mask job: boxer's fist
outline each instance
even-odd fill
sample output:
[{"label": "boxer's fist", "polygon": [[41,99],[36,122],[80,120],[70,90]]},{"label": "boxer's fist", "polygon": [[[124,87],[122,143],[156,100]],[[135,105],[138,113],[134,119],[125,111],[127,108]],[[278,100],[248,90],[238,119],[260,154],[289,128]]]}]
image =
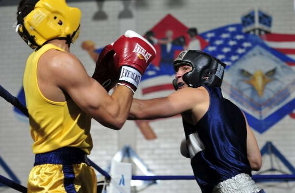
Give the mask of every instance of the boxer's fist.
[{"label": "boxer's fist", "polygon": [[144,73],[149,64],[155,56],[156,52],[154,47],[145,39],[134,31],[129,30],[117,40],[113,44],[113,48],[118,58],[118,65],[121,70],[120,72],[119,83],[124,85],[130,88],[134,92],[135,92],[141,79],[142,74]]},{"label": "boxer's fist", "polygon": [[108,91],[115,86],[115,85],[118,81],[119,77],[119,72],[118,62],[115,55],[115,52],[112,45],[108,45],[103,48],[103,49],[99,56],[98,61],[97,59],[95,71],[92,77],[96,80]]}]

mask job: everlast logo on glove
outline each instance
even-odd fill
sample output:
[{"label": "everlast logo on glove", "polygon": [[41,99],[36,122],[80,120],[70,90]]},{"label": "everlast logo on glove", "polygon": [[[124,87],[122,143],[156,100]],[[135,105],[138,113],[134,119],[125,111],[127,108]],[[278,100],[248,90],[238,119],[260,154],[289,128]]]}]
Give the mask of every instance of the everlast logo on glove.
[{"label": "everlast logo on glove", "polygon": [[156,52],[154,47],[145,39],[140,35],[133,31],[129,30],[117,40],[113,44],[114,51],[118,60],[118,67],[120,67],[120,76],[118,82],[119,85],[125,86],[129,88],[134,92],[136,91],[141,79],[141,78],[149,64],[149,63],[155,56]]},{"label": "everlast logo on glove", "polygon": [[149,60],[152,55],[149,53],[142,47],[141,47],[137,42],[133,51],[134,52],[138,54],[143,56],[146,62]]},{"label": "everlast logo on glove", "polygon": [[120,72],[120,77],[119,79],[130,83],[136,86],[137,87],[140,82],[141,78],[141,74],[135,69],[131,67],[127,66],[122,66],[121,73]]}]

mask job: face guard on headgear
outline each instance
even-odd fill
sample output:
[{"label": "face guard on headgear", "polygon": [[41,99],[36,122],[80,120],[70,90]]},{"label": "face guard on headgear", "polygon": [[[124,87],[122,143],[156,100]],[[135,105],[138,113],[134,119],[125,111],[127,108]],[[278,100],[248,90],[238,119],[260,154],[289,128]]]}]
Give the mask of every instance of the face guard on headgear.
[{"label": "face guard on headgear", "polygon": [[[224,69],[226,66],[224,63],[206,53],[196,50],[190,50],[186,51],[182,51],[174,61],[173,65],[176,72],[180,66],[188,65],[192,67],[192,71],[185,73],[182,77],[183,81],[190,87],[195,88],[204,85],[214,87],[220,87],[221,85],[224,73]],[[173,79],[173,85],[176,90],[178,89],[177,79]]]},{"label": "face guard on headgear", "polygon": [[54,39],[65,39],[67,42],[69,44],[75,41],[79,35],[79,29],[81,16],[81,12],[79,8],[70,7],[66,4],[65,0],[29,0],[25,2],[27,3],[26,9],[29,7],[32,11],[29,12],[24,9],[22,10],[18,10],[17,17],[17,26],[16,30],[26,43],[33,49],[39,48],[43,45],[48,41]]}]

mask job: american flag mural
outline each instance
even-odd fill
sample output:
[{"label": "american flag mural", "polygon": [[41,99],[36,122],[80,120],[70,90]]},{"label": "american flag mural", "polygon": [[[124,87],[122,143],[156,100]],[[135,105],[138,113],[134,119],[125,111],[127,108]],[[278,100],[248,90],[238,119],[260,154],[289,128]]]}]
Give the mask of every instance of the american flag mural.
[{"label": "american flag mural", "polygon": [[[227,64],[225,76],[223,85],[224,95],[240,106],[247,116],[250,125],[257,131],[261,133],[269,129],[276,123],[288,114],[292,119],[294,116],[293,111],[295,108],[295,98],[294,94],[295,86],[295,75],[294,71],[295,59],[295,39],[293,34],[279,34],[271,33],[259,35],[244,32],[244,26],[241,24],[232,24],[220,27],[199,34],[199,38],[207,45],[201,49],[214,56]],[[143,77],[142,86],[142,94],[144,98],[163,96],[168,94],[173,91],[171,81],[174,79],[172,63],[170,66],[164,66],[151,64]],[[255,77],[259,80],[266,80],[255,83],[250,81]],[[162,30],[166,29],[162,25]],[[184,45],[181,49],[185,49]],[[257,75],[261,75],[260,79]]]},{"label": "american flag mural", "polygon": [[[143,77],[138,92],[142,98],[146,98],[166,96],[173,91],[172,81],[174,78],[174,70],[172,64],[173,59],[183,50],[188,48],[189,43],[193,41],[198,41],[199,49],[214,56],[227,64],[223,85],[224,96],[234,101],[245,113],[251,126],[257,131],[262,133],[270,128],[287,115],[295,119],[294,108],[295,110],[295,98],[294,94],[295,86],[295,75],[294,71],[295,63],[295,34],[278,34],[273,32],[260,35],[245,32],[245,28],[249,28],[250,24],[254,17],[251,17],[252,12],[243,18],[241,23],[227,25],[203,32],[192,37],[188,35],[189,28],[176,18],[170,14],[167,15],[147,31],[152,35],[153,43],[157,51],[157,57],[152,61]],[[271,21],[267,15],[259,13],[261,22],[267,27],[271,26]],[[23,88],[19,92],[18,99],[25,105]],[[23,114],[17,109],[13,110],[18,114]],[[168,42],[169,37],[173,40]],[[97,49],[98,53],[102,49]]]},{"label": "american flag mural", "polygon": [[[271,34],[267,34],[260,36],[263,41],[269,46],[286,55],[294,60],[295,60],[295,34],[285,34],[273,33],[269,33]],[[295,66],[294,62],[291,61],[291,62],[287,64],[295,68]]]}]

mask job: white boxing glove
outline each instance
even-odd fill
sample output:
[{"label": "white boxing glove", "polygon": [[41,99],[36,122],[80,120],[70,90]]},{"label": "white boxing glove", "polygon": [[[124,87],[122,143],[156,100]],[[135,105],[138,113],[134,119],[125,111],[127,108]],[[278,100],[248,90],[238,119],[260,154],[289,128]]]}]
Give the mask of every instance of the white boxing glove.
[{"label": "white boxing glove", "polygon": [[187,145],[189,154],[192,159],[197,153],[199,153],[201,150],[202,152],[205,148],[197,132],[193,133],[188,136]]},{"label": "white boxing glove", "polygon": [[187,158],[191,158],[190,157],[186,141],[186,139],[184,139],[181,141],[180,148],[181,155]]}]

